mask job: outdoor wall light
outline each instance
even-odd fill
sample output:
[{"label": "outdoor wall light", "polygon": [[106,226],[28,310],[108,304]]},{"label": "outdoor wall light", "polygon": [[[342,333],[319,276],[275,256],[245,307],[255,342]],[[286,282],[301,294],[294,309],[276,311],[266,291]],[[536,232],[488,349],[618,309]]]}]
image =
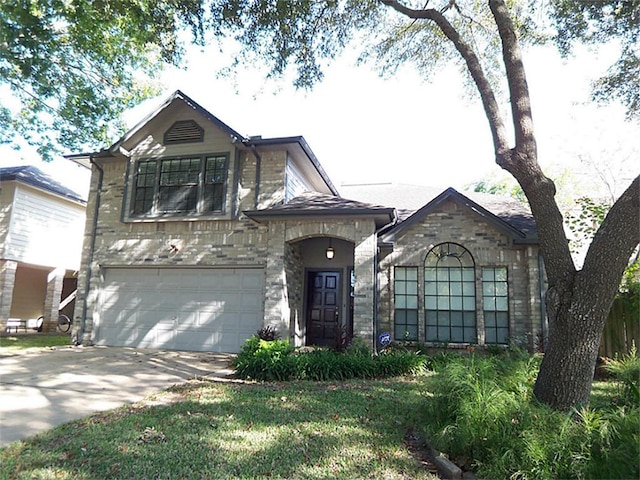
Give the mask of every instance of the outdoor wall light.
[{"label": "outdoor wall light", "polygon": [[326,250],[326,258],[330,260],[334,258],[335,252],[333,248],[332,247],[332,241],[330,237],[329,240],[329,246]]}]

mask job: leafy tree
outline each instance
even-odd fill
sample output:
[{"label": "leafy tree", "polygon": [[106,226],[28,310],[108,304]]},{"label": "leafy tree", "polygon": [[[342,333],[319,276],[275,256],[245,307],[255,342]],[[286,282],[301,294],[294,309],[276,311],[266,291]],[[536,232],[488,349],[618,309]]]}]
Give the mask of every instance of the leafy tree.
[{"label": "leafy tree", "polygon": [[6,94],[0,95],[0,143],[13,143],[17,148],[21,139],[36,147],[43,158],[50,159],[62,148],[81,149],[87,145],[107,143],[122,126],[112,124],[123,112],[157,91],[150,83],[138,80],[142,74],[153,77],[163,61],[177,64],[181,57],[178,34],[188,24],[197,35],[198,31],[198,2],[142,0],[14,0],[0,3],[0,88],[4,87]]},{"label": "leafy tree", "polygon": [[591,44],[600,44],[613,40],[619,41],[621,47],[619,57],[609,69],[606,75],[596,81],[594,85],[594,99],[601,101],[609,101],[613,96],[625,103],[629,117],[640,117],[640,91],[637,87],[637,80],[640,76],[640,2],[636,0],[553,0],[551,14],[556,30],[555,39],[562,53],[568,54],[576,42]]},{"label": "leafy tree", "polygon": [[489,178],[485,178],[469,185],[470,189],[475,192],[506,196],[510,197],[522,203],[527,203],[526,197],[520,186],[512,179],[507,178],[496,180]]}]

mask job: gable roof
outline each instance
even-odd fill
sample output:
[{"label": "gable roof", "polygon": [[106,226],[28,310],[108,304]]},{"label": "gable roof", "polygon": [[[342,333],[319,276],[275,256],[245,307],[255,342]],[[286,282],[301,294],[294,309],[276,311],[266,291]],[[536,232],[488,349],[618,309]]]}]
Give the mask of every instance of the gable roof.
[{"label": "gable roof", "polygon": [[261,149],[277,148],[287,146],[295,156],[306,158],[311,166],[310,171],[326,185],[327,190],[338,196],[338,191],[331,181],[315,155],[303,137],[299,136],[272,138],[263,138],[259,136],[248,137],[241,134],[222,121],[180,90],[176,90],[157,108],[147,115],[111,146],[99,152],[70,155],[64,157],[85,166],[89,166],[91,157],[109,157],[117,153],[124,144],[145,128],[145,126],[165,112],[175,101],[181,101],[205,118],[230,137],[231,142],[256,152]]},{"label": "gable roof", "polygon": [[465,192],[461,193],[452,188],[445,190],[425,186],[386,182],[388,183],[354,184],[340,185],[341,193],[351,198],[355,198],[361,201],[368,202],[373,200],[384,205],[398,207],[398,223],[394,227],[394,231],[400,231],[400,225],[440,196],[447,192],[458,201],[464,204],[491,221],[496,225],[506,230],[517,243],[537,243],[537,230],[535,220],[527,206],[510,197],[485,193],[471,192]]},{"label": "gable roof", "polygon": [[393,223],[396,217],[394,208],[370,204],[315,192],[305,192],[286,203],[259,210],[244,211],[243,213],[253,220],[258,221],[287,218],[334,217],[352,216],[357,217],[373,217],[377,228]]},{"label": "gable roof", "polygon": [[48,192],[67,199],[86,205],[87,201],[79,194],[58,182],[34,166],[26,165],[28,166],[20,166],[0,168],[0,181],[16,181]]},{"label": "gable roof", "polygon": [[436,208],[447,200],[451,199],[464,205],[511,237],[515,243],[525,244],[537,243],[537,232],[533,215],[516,201],[508,200],[503,197],[491,195],[486,195],[482,197],[486,206],[492,208],[491,210],[452,188],[448,188],[421,208],[404,217],[395,225],[382,234],[382,243],[390,243],[407,228],[420,221],[427,215],[433,212]]},{"label": "gable roof", "polygon": [[177,90],[171,95],[157,108],[146,116],[127,132],[107,150],[112,154],[118,151],[119,148],[141,130],[150,122],[157,117],[177,100],[181,100],[194,110],[209,120],[221,130],[230,136],[233,141],[242,141],[245,137],[223,122],[180,90]]}]

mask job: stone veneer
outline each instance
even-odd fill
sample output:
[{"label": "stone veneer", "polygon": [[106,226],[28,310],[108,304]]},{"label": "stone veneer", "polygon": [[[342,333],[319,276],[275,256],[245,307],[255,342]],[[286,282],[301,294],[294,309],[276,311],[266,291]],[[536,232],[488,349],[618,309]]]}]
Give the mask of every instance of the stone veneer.
[{"label": "stone veneer", "polygon": [[[241,215],[241,211],[270,206],[283,202],[286,152],[271,151],[261,156],[259,174],[255,157],[247,152],[232,153],[234,177],[230,177],[226,199],[227,211],[220,219],[163,219],[159,221],[129,221],[123,213],[131,196],[132,180],[127,180],[127,172],[133,170],[133,160],[121,156],[101,161],[103,176],[94,252],[90,268],[82,268],[78,277],[78,294],[74,316],[74,337],[86,344],[93,343],[93,326],[99,315],[98,301],[105,268],[130,266],[153,267],[263,267],[265,271],[264,324],[274,326],[301,345],[304,332],[304,272],[298,241],[319,236],[330,236],[354,243],[353,262],[356,277],[354,307],[354,333],[372,345],[376,239],[374,221],[366,219],[337,219],[278,221],[258,224]],[[88,266],[99,173],[94,167],[83,251],[83,266]],[[87,272],[91,272],[90,285],[86,299],[86,321],[82,323]],[[261,181],[256,195],[256,177]],[[178,247],[178,251],[172,251],[171,245]],[[236,178],[237,185],[232,184],[232,178]]]},{"label": "stone veneer", "polygon": [[474,259],[476,270],[476,302],[478,342],[484,344],[484,322],[482,306],[482,267],[508,267],[509,296],[510,338],[532,350],[541,332],[540,266],[537,246],[527,245],[514,245],[509,237],[492,224],[466,207],[449,198],[418,222],[414,223],[396,237],[392,252],[386,252],[380,261],[379,282],[379,330],[393,332],[394,313],[393,304],[393,278],[395,266],[418,267],[419,315],[419,339],[425,342],[424,281],[424,261],[429,250],[436,245],[447,242],[460,244],[470,252]]}]

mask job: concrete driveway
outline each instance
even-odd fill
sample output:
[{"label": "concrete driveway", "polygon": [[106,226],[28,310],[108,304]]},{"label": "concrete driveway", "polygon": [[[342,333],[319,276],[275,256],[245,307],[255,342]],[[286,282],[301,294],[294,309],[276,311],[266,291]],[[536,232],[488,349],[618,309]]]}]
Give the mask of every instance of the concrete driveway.
[{"label": "concrete driveway", "polygon": [[99,411],[115,408],[124,404],[136,402],[153,393],[194,378],[226,377],[232,374],[231,355],[210,353],[161,351],[157,350],[108,347],[59,347],[54,349],[0,357],[0,446],[25,438],[71,420],[81,418]]}]

